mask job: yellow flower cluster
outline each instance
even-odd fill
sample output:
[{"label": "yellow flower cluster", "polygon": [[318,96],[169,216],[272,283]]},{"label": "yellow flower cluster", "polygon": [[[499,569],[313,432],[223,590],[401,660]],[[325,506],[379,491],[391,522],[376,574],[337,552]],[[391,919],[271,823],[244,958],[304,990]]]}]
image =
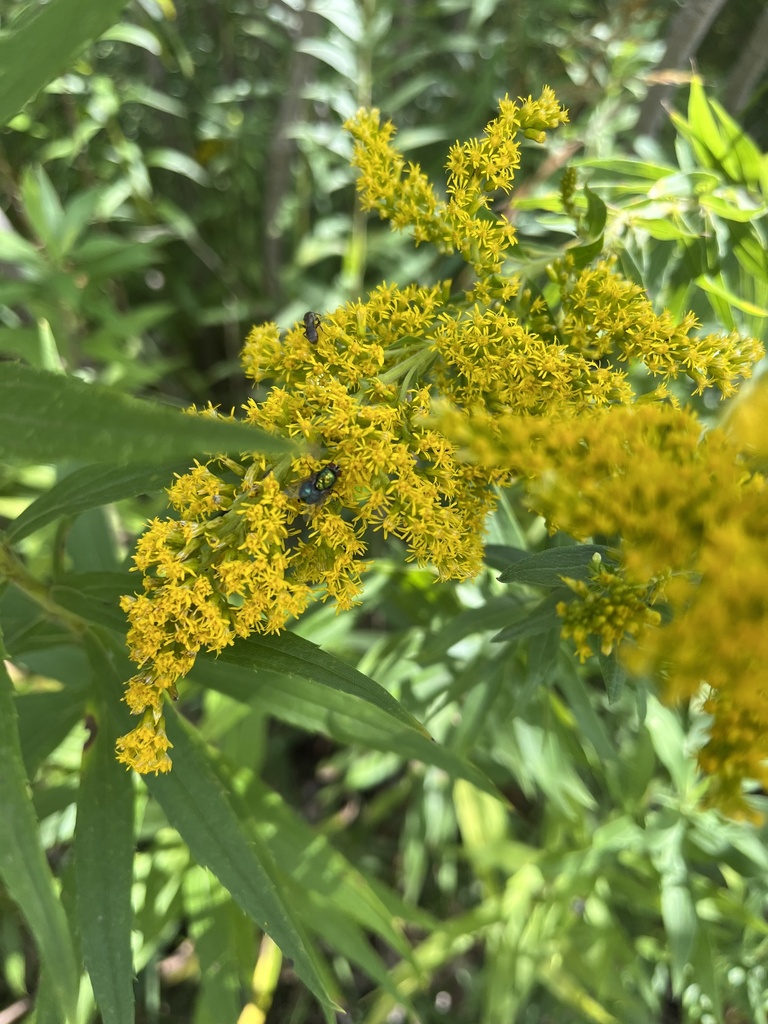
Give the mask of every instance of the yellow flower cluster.
[{"label": "yellow flower cluster", "polygon": [[[517,280],[500,274],[504,252],[515,238],[510,222],[489,212],[492,192],[509,189],[519,158],[518,133],[542,141],[546,130],[568,119],[549,89],[539,98],[515,103],[504,97],[483,139],[454,145],[449,156],[448,202],[441,201],[421,170],[391,147],[393,126],[380,124],[378,111],[362,111],[346,125],[354,137],[364,207],[390,217],[395,227],[411,226],[416,241],[430,240],[443,251],[460,251],[479,275],[475,289],[452,298],[449,282],[432,288],[380,286],[365,303],[347,303],[321,322],[315,342],[299,326],[282,336],[275,323],[254,327],[244,347],[243,366],[255,383],[271,385],[265,399],[246,404],[246,420],[305,444],[298,457],[270,464],[261,457],[211,460],[179,478],[169,492],[180,521],[153,521],[138,545],[135,562],[143,577],[143,594],[124,597],[130,653],[140,670],[130,682],[126,699],[133,713],[144,715],[140,726],[119,740],[118,757],[141,772],[169,770],[161,701],[190,670],[200,649],[218,652],[240,635],[280,631],[313,600],[332,598],[340,610],[350,608],[359,594],[371,534],[377,531],[403,541],[409,558],[434,566],[439,578],[467,578],[481,568],[483,523],[495,502],[493,487],[506,473],[461,462],[447,437],[428,425],[436,381],[447,395],[484,391],[507,400],[512,393],[501,378],[509,369],[490,349],[513,344],[540,348],[526,379],[544,369],[548,358],[539,340],[520,332],[511,316],[497,326],[481,304],[508,301],[517,293]],[[487,359],[474,369],[475,327],[481,318],[488,323]],[[315,481],[330,471],[330,484],[315,495]]]},{"label": "yellow flower cluster", "polygon": [[694,381],[696,394],[715,386],[726,397],[734,393],[738,378],[750,375],[752,366],[762,353],[762,348],[753,338],[741,338],[736,332],[692,337],[691,333],[698,325],[695,316],[689,313],[677,325],[668,310],[656,315],[644,290],[639,286],[616,275],[613,260],[605,260],[575,275],[567,259],[549,270],[559,285],[562,298],[562,314],[558,327],[558,334],[572,351],[580,353],[592,363],[608,358],[629,365],[634,360],[641,361],[652,375],[668,380],[685,374]]},{"label": "yellow flower cluster", "polygon": [[576,600],[559,602],[556,609],[563,621],[561,636],[573,639],[580,660],[584,662],[593,652],[589,641],[593,635],[599,639],[601,652],[606,656],[628,636],[637,636],[646,626],[657,626],[661,620],[659,612],[648,606],[656,599],[658,589],[629,583],[619,574],[598,566],[587,581],[563,577],[564,581],[577,596]]},{"label": "yellow flower cluster", "polygon": [[[310,336],[300,324],[282,334],[276,323],[254,327],[243,348],[243,371],[254,381],[255,395],[243,408],[247,421],[297,442],[297,455],[274,460],[258,454],[215,458],[178,478],[168,492],[179,519],[151,522],[134,557],[144,590],[122,600],[130,623],[128,643],[138,668],[125,699],[142,722],[118,743],[118,758],[140,771],[168,771],[170,763],[162,713],[163,699],[191,669],[200,650],[219,652],[238,637],[280,631],[313,601],[332,599],[340,610],[355,605],[375,534],[399,539],[409,558],[434,567],[437,578],[471,578],[481,567],[484,522],[495,503],[495,488],[516,475],[526,479],[533,503],[552,524],[581,539],[603,534],[620,544],[621,568],[573,585],[577,597],[563,609],[564,627],[584,654],[590,633],[608,650],[629,634],[642,641],[658,618],[649,605],[659,597],[693,609],[689,582],[717,522],[725,522],[745,493],[744,473],[728,440],[713,432],[702,443],[697,418],[664,402],[667,380],[687,375],[699,390],[714,383],[727,394],[760,351],[758,344],[729,337],[691,338],[692,317],[676,325],[668,313],[656,314],[643,291],[620,277],[610,260],[579,270],[567,256],[553,265],[545,302],[504,268],[505,253],[515,238],[510,222],[490,208],[494,192],[509,190],[520,160],[519,135],[539,140],[567,118],[549,89],[539,98],[514,103],[505,97],[482,138],[454,144],[448,156],[446,198],[442,200],[417,165],[407,164],[392,144],[394,129],[374,111],[360,111],[346,126],[354,137],[362,204],[442,251],[460,253],[476,275],[462,290],[446,282],[429,287],[381,285],[363,302],[349,302],[324,316]],[[637,405],[629,379],[640,363],[660,381],[658,390]],[[647,656],[660,664],[667,656],[660,643]]]},{"label": "yellow flower cluster", "polygon": [[[695,561],[696,576],[680,580],[677,588],[670,590],[670,597],[677,614],[665,628],[649,636],[644,650],[638,652],[645,666],[668,671],[668,693],[672,699],[684,699],[698,694],[704,682],[711,688],[704,708],[713,716],[709,739],[698,756],[702,769],[713,776],[711,801],[736,812],[751,813],[743,797],[743,781],[750,778],[768,790],[768,594],[768,490],[762,473],[744,474],[741,490],[733,504],[717,519],[711,519],[706,525]],[[721,480],[717,465],[712,467],[711,485],[716,490]]]},{"label": "yellow flower cluster", "polygon": [[488,215],[492,194],[500,190],[509,192],[520,161],[519,134],[543,143],[548,131],[567,121],[567,113],[557,102],[552,89],[545,88],[538,100],[528,99],[518,104],[505,96],[499,103],[499,115],[485,127],[485,138],[452,145],[448,159],[447,201],[439,199],[433,187],[418,165],[406,162],[390,142],[396,130],[390,122],[381,123],[378,110],[362,110],[345,124],[355,140],[353,162],[361,171],[357,185],[363,209],[377,211],[396,228],[413,227],[415,242],[431,242],[443,253],[459,252],[479,277],[501,271],[504,254],[515,239],[514,229],[506,219]]},{"label": "yellow flower cluster", "polygon": [[[611,573],[601,567],[588,582],[567,581],[578,599],[560,604],[564,636],[571,636],[582,659],[590,653],[589,638],[596,635],[605,654],[627,637],[635,640],[621,650],[630,667],[658,677],[670,702],[689,699],[710,686],[706,709],[714,716],[709,740],[698,756],[702,769],[714,777],[708,799],[734,814],[750,814],[742,792],[745,779],[755,779],[768,789],[768,750],[763,739],[768,730],[768,498],[764,475],[751,469],[726,429],[714,429],[702,435],[701,423],[692,412],[661,403],[609,407],[594,412],[551,417],[479,414],[470,417],[451,407],[441,411],[436,421],[469,460],[506,468],[524,478],[532,507],[544,516],[552,529],[560,529],[581,540],[597,537],[616,548],[621,569]],[[670,611],[662,627],[654,604],[662,600]],[[739,419],[751,422],[746,408]],[[759,393],[747,405],[759,405]]]}]

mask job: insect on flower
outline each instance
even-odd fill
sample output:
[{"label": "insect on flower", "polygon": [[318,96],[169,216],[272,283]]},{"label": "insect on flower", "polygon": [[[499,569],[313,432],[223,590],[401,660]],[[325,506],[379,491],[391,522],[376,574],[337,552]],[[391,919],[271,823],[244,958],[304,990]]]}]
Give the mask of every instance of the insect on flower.
[{"label": "insect on flower", "polygon": [[305,334],[310,344],[316,344],[318,341],[318,328],[321,324],[321,317],[313,311],[309,311],[304,314],[303,319]]},{"label": "insect on flower", "polygon": [[300,484],[298,490],[298,499],[307,504],[319,504],[326,498],[341,474],[340,468],[335,463],[329,463]]}]

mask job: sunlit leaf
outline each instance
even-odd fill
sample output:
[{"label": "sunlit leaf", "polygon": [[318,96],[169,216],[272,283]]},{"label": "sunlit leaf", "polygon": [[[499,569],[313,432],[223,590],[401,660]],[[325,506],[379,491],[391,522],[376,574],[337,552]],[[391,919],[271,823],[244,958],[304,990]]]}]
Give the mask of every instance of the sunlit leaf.
[{"label": "sunlit leaf", "polygon": [[[133,848],[133,787],[131,777],[115,759],[114,746],[117,734],[101,700],[98,713],[89,718],[91,737],[83,753],[83,771],[79,788],[74,853],[77,888],[77,919],[84,960],[104,1024],[131,1024],[134,1020],[133,969],[131,951],[132,908],[131,903]],[[99,671],[100,660],[93,667]]]},{"label": "sunlit leaf", "polygon": [[56,997],[61,1014],[68,1021],[74,1021],[79,975],[74,956],[74,943],[43,848],[21,756],[12,684],[4,665],[0,663],[0,796],[4,824],[0,831],[0,875],[8,895],[19,908],[37,946]]},{"label": "sunlit leaf", "polygon": [[9,540],[16,542],[63,516],[73,516],[83,511],[136,495],[152,493],[170,485],[175,471],[182,472],[185,467],[179,463],[164,466],[142,464],[111,467],[102,465],[84,467],[64,477],[25,509],[10,526],[6,535]]},{"label": "sunlit leaf", "polygon": [[247,425],[229,422],[214,417],[190,416],[178,410],[139,400],[99,385],[89,385],[76,378],[36,371],[17,363],[0,363],[0,458],[55,462],[67,459],[118,464],[143,461],[150,450],[159,463],[204,452],[249,451],[283,452],[291,448],[288,442]]},{"label": "sunlit leaf", "polygon": [[208,763],[201,742],[175,712],[170,709],[166,712],[168,734],[173,745],[174,771],[157,778],[150,776],[144,778],[149,790],[162,806],[170,824],[180,833],[198,863],[210,869],[254,922],[271,936],[287,956],[292,958],[295,970],[323,1005],[329,1023],[332,998],[329,990],[332,984],[326,968],[291,906],[284,899],[276,880],[272,859],[262,841],[253,833],[245,834],[229,802],[223,785]]},{"label": "sunlit leaf", "polygon": [[4,125],[50,81],[66,70],[83,47],[96,38],[114,22],[125,5],[127,0],[102,0],[95,4],[90,0],[53,0],[49,3],[32,7],[30,16],[18,19],[15,25],[0,38],[0,126]]}]

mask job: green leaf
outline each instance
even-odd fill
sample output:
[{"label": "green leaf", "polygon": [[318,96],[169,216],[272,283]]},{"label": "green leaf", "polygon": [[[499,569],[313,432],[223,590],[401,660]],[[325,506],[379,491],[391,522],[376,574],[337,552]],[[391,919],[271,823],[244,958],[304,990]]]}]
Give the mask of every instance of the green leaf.
[{"label": "green leaf", "polygon": [[524,557],[505,568],[498,578],[500,582],[549,587],[561,587],[563,576],[583,580],[589,578],[590,571],[598,561],[594,556],[599,555],[602,561],[611,559],[611,550],[603,545],[587,544],[579,544],[550,548]]},{"label": "green leaf", "polygon": [[146,776],[145,782],[151,794],[161,806],[171,826],[179,832],[197,862],[211,871],[259,928],[268,933],[293,962],[294,969],[322,1004],[330,1024],[332,999],[328,992],[332,983],[326,967],[305,932],[290,903],[285,900],[275,879],[277,873],[269,853],[261,839],[253,832],[245,834],[229,802],[223,785],[209,763],[201,742],[171,706],[166,708],[167,733],[173,745],[174,771],[160,777]]},{"label": "green leaf", "polygon": [[[679,717],[675,712],[661,705],[655,697],[648,696],[645,723],[652,743],[657,756],[667,769],[679,793],[686,793],[696,775],[695,762],[685,753],[684,736]],[[648,693],[641,686],[637,691],[639,695]]]},{"label": "green leaf", "polygon": [[[386,965],[379,954],[372,949],[363,930],[349,916],[334,903],[317,900],[312,893],[308,894],[293,883],[293,877],[285,874],[286,888],[290,890],[296,904],[301,906],[301,914],[308,927],[320,937],[324,944],[336,950],[352,963],[358,964],[367,975],[393,997],[398,997],[398,990]],[[402,1000],[404,1006],[411,1008],[409,1000],[405,996]]]},{"label": "green leaf", "polygon": [[440,660],[449,649],[466,637],[490,630],[497,630],[503,627],[520,608],[520,602],[514,598],[504,597],[497,597],[490,599],[477,608],[469,608],[450,618],[442,628],[426,635],[419,656],[419,662],[423,664]]},{"label": "green leaf", "polygon": [[149,239],[134,243],[122,238],[113,237],[101,234],[91,233],[71,251],[71,258],[76,268],[86,273],[92,281],[107,280],[117,275],[155,265],[160,261],[161,257],[158,251],[159,239]]},{"label": "green leaf", "polygon": [[733,252],[742,268],[751,276],[756,278],[762,285],[768,283],[768,251],[756,232],[754,226],[745,227],[737,225],[731,225],[731,231]]},{"label": "green leaf", "polygon": [[114,464],[136,463],[145,459],[149,450],[158,463],[205,452],[256,451],[279,453],[291,450],[291,443],[245,424],[228,422],[209,416],[191,416],[171,408],[136,399],[99,385],[87,384],[76,378],[34,370],[19,363],[0,363],[0,458],[53,463],[67,459]]},{"label": "green leaf", "polygon": [[556,627],[560,621],[556,609],[557,604],[562,600],[567,600],[573,597],[573,593],[569,589],[556,590],[530,611],[511,623],[492,638],[494,642],[509,642],[550,632]]},{"label": "green leaf", "polygon": [[692,969],[692,976],[700,987],[703,994],[710,1000],[710,1004],[714,1013],[719,1014],[720,1009],[723,1005],[723,996],[720,973],[718,969],[717,958],[712,947],[712,938],[707,929],[702,927],[697,930],[696,942],[690,965]]},{"label": "green leaf", "polygon": [[710,100],[710,107],[720,124],[721,132],[728,144],[728,148],[722,160],[723,169],[733,181],[741,183],[754,190],[759,190],[763,168],[763,154],[753,141],[716,100]]},{"label": "green leaf", "polygon": [[603,1003],[597,1000],[575,975],[565,968],[561,960],[552,966],[552,969],[543,974],[542,983],[559,1002],[572,1008],[578,1019],[593,1024],[621,1024],[621,1019],[614,1016]]},{"label": "green leaf", "polygon": [[113,572],[82,572],[62,575],[50,589],[50,598],[63,607],[89,621],[106,627],[123,634],[127,631],[127,621],[123,612],[119,606],[120,597],[134,592],[139,586],[139,579],[136,574]]},{"label": "green leaf", "polygon": [[594,709],[582,676],[570,661],[563,664],[557,676],[557,683],[565,696],[578,724],[580,734],[590,742],[602,762],[612,761],[616,759],[616,750],[603,723]]},{"label": "green leaf", "polygon": [[547,682],[557,663],[561,645],[560,630],[560,624],[558,620],[548,631],[535,634],[529,637],[526,647],[527,653],[527,676],[529,684],[539,684]]},{"label": "green leaf", "polygon": [[354,44],[363,45],[364,40],[368,40],[371,29],[363,23],[362,11],[355,6],[342,3],[324,4],[318,9],[317,14],[326,19],[343,35]]},{"label": "green leaf", "polygon": [[217,659],[252,670],[264,669],[272,672],[289,674],[312,680],[331,690],[363,701],[382,711],[431,745],[433,741],[424,726],[386,690],[372,679],[297,634],[286,632],[278,635],[254,636],[237,642],[219,653]]},{"label": "green leaf", "polygon": [[[302,637],[289,632],[274,636],[258,636],[238,640],[216,656],[200,653],[192,674],[239,700],[248,700],[254,691],[278,694],[269,711],[307,729],[319,729],[346,743],[361,743],[377,749],[390,751],[407,760],[413,758],[441,768],[454,777],[462,777],[495,796],[498,790],[480,770],[435,742],[421,723],[378,683]],[[118,604],[119,597],[136,589],[135,578],[126,573],[67,573],[51,589],[51,599],[84,618],[124,634],[128,622]],[[219,676],[219,667],[232,675]]]},{"label": "green leaf", "polygon": [[704,209],[723,219],[740,223],[750,223],[764,216],[767,208],[750,203],[743,205],[737,205],[737,201],[744,203],[743,197],[737,196],[730,198],[709,194],[711,195],[702,195],[699,199],[700,206]]},{"label": "green leaf", "polygon": [[[498,791],[490,780],[470,762],[433,740],[418,722],[396,702],[399,713],[395,715],[371,702],[364,695],[356,696],[343,688],[317,684],[326,680],[323,672],[315,682],[312,665],[304,660],[293,667],[287,662],[281,674],[266,670],[252,671],[260,665],[249,659],[238,669],[229,656],[239,645],[228,648],[216,660],[209,656],[200,656],[190,677],[241,701],[246,701],[280,719],[303,729],[328,735],[340,743],[360,746],[393,754],[405,761],[414,760],[443,769],[451,778],[463,778],[498,798]],[[339,669],[355,672],[336,659],[332,659]],[[372,688],[378,685],[369,680]],[[389,701],[395,700],[387,693]]]},{"label": "green leaf", "polygon": [[[4,227],[0,234],[0,261],[23,265],[35,277],[43,273],[46,268],[46,262],[35,246],[25,238],[14,231],[11,226]],[[13,295],[4,294],[2,297],[5,302],[13,301]],[[24,284],[18,284],[16,288],[24,288]]]},{"label": "green leaf", "polygon": [[682,259],[675,272],[676,284],[679,280],[680,287],[686,286],[695,278],[712,272],[717,260],[717,255],[708,244],[706,240],[700,238],[684,240],[681,245],[682,251]]},{"label": "green leaf", "polygon": [[694,237],[693,233],[680,227],[673,219],[651,218],[638,217],[633,219],[633,224],[636,228],[647,232],[652,238],[663,241]]},{"label": "green leaf", "polygon": [[[195,979],[194,1024],[216,1024],[220,1021],[237,1021],[242,1009],[242,985],[243,970],[253,969],[253,928],[247,917],[206,869],[190,863],[183,872],[182,885],[184,908],[188,923],[185,930],[194,945],[195,958],[199,966]],[[282,963],[282,955],[274,948],[275,959]],[[251,951],[250,964],[246,956],[249,946]]]},{"label": "green leaf", "polygon": [[64,368],[55,336],[47,319],[41,317],[38,321],[38,348],[41,358],[42,369],[57,374],[63,373]]},{"label": "green leaf", "polygon": [[610,703],[614,703],[619,699],[626,681],[626,673],[619,660],[617,653],[614,649],[609,655],[604,655],[602,651],[598,651],[598,661]]},{"label": "green leaf", "polygon": [[502,573],[510,564],[527,558],[531,554],[528,550],[512,546],[509,544],[486,544],[484,552],[484,560],[486,564]]},{"label": "green leaf", "polygon": [[[135,81],[122,83],[123,95],[123,103],[139,103],[156,110],[184,119],[187,115],[187,109],[184,103],[178,99],[152,88],[143,82]],[[150,37],[157,42],[155,35]],[[135,28],[135,26],[120,26],[124,27]]]},{"label": "green leaf", "polygon": [[52,622],[40,606],[14,585],[7,587],[0,600],[0,620],[3,624],[5,643],[13,658],[31,651],[37,651],[72,643],[72,634],[64,625]]},{"label": "green leaf", "polygon": [[624,178],[633,176],[647,179],[652,181],[659,180],[675,172],[676,168],[670,166],[653,164],[649,162],[624,158],[605,158],[574,161],[574,167],[586,167],[614,172]]},{"label": "green leaf", "polygon": [[297,51],[308,54],[325,63],[337,73],[351,82],[355,81],[359,73],[359,65],[353,47],[318,38],[306,38],[297,43]]},{"label": "green leaf", "polygon": [[701,275],[695,279],[695,283],[708,295],[717,315],[722,318],[726,327],[733,330],[735,326],[730,310],[731,307],[761,318],[768,317],[768,310],[756,305],[741,298],[728,289],[721,274],[714,275]]},{"label": "green leaf", "polygon": [[133,784],[130,776],[115,758],[114,747],[117,731],[100,701],[98,711],[88,719],[92,737],[84,749],[82,774],[78,794],[74,849],[77,896],[77,917],[84,961],[104,1024],[130,1024],[134,1021],[133,970],[131,947],[132,908],[131,897],[133,849]]},{"label": "green leaf", "polygon": [[689,137],[704,166],[721,165],[729,145],[720,132],[700,79],[696,77],[691,82],[689,95],[688,116]]},{"label": "green leaf", "polygon": [[203,167],[195,160],[182,152],[168,148],[149,149],[145,155],[145,161],[148,167],[161,168],[186,177],[198,184],[205,185],[209,183],[209,176]]},{"label": "green leaf", "polygon": [[34,1014],[31,1020],[33,1024],[62,1024],[62,1009],[60,1005],[48,971],[43,964],[39,977],[35,995]]},{"label": "green leaf", "polygon": [[565,249],[567,253],[576,268],[582,268],[592,263],[602,252],[604,245],[604,236],[602,234],[594,240],[581,245],[572,246]]},{"label": "green leaf", "polygon": [[706,170],[699,169],[695,171],[677,172],[654,184],[649,191],[649,196],[654,199],[662,201],[669,201],[675,199],[692,200],[697,197],[723,186],[722,178],[719,174]]},{"label": "green leaf", "polygon": [[585,235],[586,239],[591,240],[602,238],[607,218],[607,209],[605,203],[586,185],[584,189],[587,200],[588,207],[584,221]]},{"label": "green leaf", "polygon": [[98,4],[90,0],[52,0],[47,4],[35,6],[27,16],[19,18],[13,27],[0,38],[0,126],[7,124],[46,84],[66,70],[85,45],[97,38],[117,19],[120,12],[126,4],[126,0],[99,0]]},{"label": "green leaf", "polygon": [[60,691],[22,694],[16,698],[20,744],[28,777],[33,778],[46,757],[60,744],[78,722],[82,720],[85,707],[85,690],[74,691],[70,686]]},{"label": "green leaf", "polygon": [[163,53],[163,46],[157,35],[140,26],[121,21],[107,30],[102,36],[103,40],[124,42],[131,45],[142,48],[156,57],[161,57]]},{"label": "green leaf", "polygon": [[42,166],[27,167],[23,174],[20,183],[21,198],[25,214],[37,238],[56,261],[61,255],[60,246],[61,226],[64,214],[60,200],[47,174]]},{"label": "green leaf", "polygon": [[148,494],[168,486],[172,483],[174,472],[183,472],[186,467],[179,463],[158,466],[143,464],[114,467],[100,465],[84,467],[68,475],[62,479],[25,509],[10,526],[6,534],[8,541],[15,542],[34,533],[62,516],[74,516],[83,511],[141,494]]},{"label": "green leaf", "polygon": [[688,886],[684,883],[668,882],[662,878],[661,895],[661,913],[669,944],[671,959],[672,988],[675,994],[680,994],[686,983],[691,956],[697,936],[698,922],[692,895]]},{"label": "green leaf", "polygon": [[369,884],[364,875],[333,846],[328,838],[311,827],[273,790],[256,778],[249,783],[248,800],[249,819],[268,845],[276,862],[296,880],[326,898],[366,928],[376,932],[404,956],[409,956],[410,947],[392,914]]},{"label": "green leaf", "polygon": [[174,311],[174,307],[169,303],[148,303],[123,314],[110,310],[102,327],[92,332],[84,343],[84,349],[90,353],[97,354],[103,351],[108,357],[110,353],[108,347],[116,339],[135,337],[169,317]]},{"label": "green leaf", "polygon": [[0,801],[3,819],[0,831],[0,876],[10,897],[18,906],[28,925],[38,949],[62,1014],[69,1021],[74,1021],[79,981],[79,974],[74,956],[74,943],[41,842],[38,824],[27,787],[27,778],[23,767],[12,684],[4,665],[0,663]]},{"label": "green leaf", "polygon": [[39,329],[34,327],[0,327],[0,352],[4,355],[24,359],[32,365],[42,369],[45,361],[41,350]]},{"label": "green leaf", "polygon": [[561,727],[550,717],[534,722],[520,715],[514,717],[509,723],[516,747],[514,766],[519,783],[524,786],[534,784],[541,789],[548,801],[552,801],[552,810],[562,812],[567,818],[574,820],[582,815],[580,809],[596,807],[596,800],[580,775],[570,749],[571,743]]}]

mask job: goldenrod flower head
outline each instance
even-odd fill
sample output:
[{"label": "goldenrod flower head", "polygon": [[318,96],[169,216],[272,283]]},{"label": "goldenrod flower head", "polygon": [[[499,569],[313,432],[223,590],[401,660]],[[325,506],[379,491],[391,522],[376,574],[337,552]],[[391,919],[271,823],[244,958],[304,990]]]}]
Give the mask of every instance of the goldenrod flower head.
[{"label": "goldenrod flower head", "polygon": [[117,741],[117,760],[142,774],[155,773],[165,773],[171,770],[171,761],[167,752],[172,746],[166,735],[163,716],[149,711],[144,714],[141,724]]},{"label": "goldenrod flower head", "polygon": [[629,583],[618,574],[596,565],[588,581],[564,578],[564,582],[577,596],[575,600],[558,602],[557,611],[563,621],[561,635],[574,641],[578,655],[582,662],[593,653],[589,641],[592,636],[598,638],[601,652],[607,656],[627,637],[634,637],[649,626],[657,626],[661,620],[660,614],[650,606],[656,598],[659,588]]},{"label": "goldenrod flower head", "polygon": [[[452,408],[441,409],[436,421],[461,448],[465,458],[518,474],[525,482],[531,505],[551,526],[582,540],[599,538],[616,548],[621,570],[599,569],[589,581],[566,581],[578,599],[559,604],[564,636],[571,637],[582,660],[591,654],[593,637],[605,654],[631,637],[620,649],[631,667],[659,678],[670,703],[692,698],[707,686],[711,692],[705,708],[714,716],[709,740],[698,756],[702,769],[715,778],[708,799],[730,813],[751,815],[742,790],[747,778],[768,787],[768,752],[763,739],[768,729],[768,489],[763,475],[751,470],[725,430],[704,431],[694,413],[662,403],[636,404],[577,414],[567,410],[550,417],[474,412],[471,417]],[[663,600],[670,614],[662,627],[656,604]]]},{"label": "goldenrod flower head", "polygon": [[504,254],[515,238],[514,228],[503,216],[488,217],[489,195],[499,190],[509,192],[520,161],[519,133],[543,143],[547,131],[567,121],[567,112],[558,105],[551,89],[546,88],[536,101],[530,97],[519,106],[506,95],[499,103],[499,115],[485,127],[485,138],[452,145],[448,159],[447,199],[441,199],[418,165],[406,162],[391,143],[396,130],[389,121],[381,125],[379,110],[361,110],[345,124],[355,140],[353,163],[361,171],[357,184],[363,208],[376,211],[398,229],[411,227],[416,243],[430,241],[443,253],[459,252],[479,276],[500,271]]},{"label": "goldenrod flower head", "polygon": [[[122,600],[130,625],[127,643],[138,668],[125,699],[142,721],[118,743],[120,760],[140,771],[166,771],[170,763],[162,719],[162,700],[191,669],[200,650],[219,652],[240,636],[281,631],[314,601],[332,599],[339,611],[355,606],[374,534],[399,538],[409,559],[434,568],[437,579],[469,579],[482,565],[484,524],[495,503],[496,487],[516,477],[525,479],[532,505],[555,527],[584,539],[599,534],[613,539],[621,564],[572,586],[577,598],[562,607],[563,627],[584,657],[592,635],[607,652],[630,636],[640,645],[648,635],[663,635],[653,603],[661,596],[681,610],[688,608],[690,581],[708,544],[718,550],[711,526],[743,499],[745,474],[729,441],[714,432],[702,440],[700,423],[691,413],[675,408],[666,390],[667,381],[688,375],[697,391],[714,384],[727,394],[761,350],[757,343],[732,336],[696,338],[691,316],[677,325],[669,313],[657,314],[640,288],[623,279],[610,259],[579,269],[567,255],[552,265],[547,299],[530,291],[504,264],[515,233],[504,215],[492,212],[492,194],[510,191],[520,159],[519,135],[538,140],[567,119],[550,90],[517,104],[505,97],[481,138],[451,146],[444,197],[393,145],[394,128],[374,111],[361,111],[346,125],[354,138],[362,205],[444,252],[459,252],[475,275],[462,290],[445,281],[429,287],[382,284],[364,301],[349,302],[324,315],[312,339],[301,324],[282,334],[275,323],[252,328],[241,359],[258,392],[244,407],[245,420],[298,443],[295,455],[276,460],[257,454],[213,458],[175,479],[168,494],[179,519],[152,522],[138,544],[134,562],[142,577],[142,591]],[[641,363],[659,387],[638,403],[630,380]],[[648,663],[666,657],[662,645],[645,647]]]},{"label": "goldenrod flower head", "polygon": [[575,273],[568,259],[552,268],[552,276],[560,283],[562,298],[562,316],[558,331],[572,350],[580,352],[592,361],[608,357],[629,366],[633,360],[641,361],[652,375],[667,380],[686,374],[694,381],[696,394],[715,386],[725,398],[735,391],[737,379],[750,375],[754,362],[762,355],[762,346],[753,338],[742,338],[736,333],[695,337],[690,333],[698,327],[695,315],[687,314],[678,325],[668,310],[656,315],[644,289],[615,273],[615,260],[609,259]]},{"label": "goldenrod flower head", "polygon": [[[699,693],[703,685],[710,689],[705,708],[713,717],[708,741],[698,755],[702,770],[715,777],[709,796],[710,801],[740,815],[753,816],[743,795],[744,780],[755,780],[764,788],[768,787],[768,660],[768,490],[763,475],[742,473],[741,486],[704,526],[694,564],[695,574],[670,594],[676,614],[664,629],[647,636],[636,657],[642,668],[663,673],[670,700],[685,700]],[[708,466],[712,489],[717,489],[725,474],[714,458]]]}]

